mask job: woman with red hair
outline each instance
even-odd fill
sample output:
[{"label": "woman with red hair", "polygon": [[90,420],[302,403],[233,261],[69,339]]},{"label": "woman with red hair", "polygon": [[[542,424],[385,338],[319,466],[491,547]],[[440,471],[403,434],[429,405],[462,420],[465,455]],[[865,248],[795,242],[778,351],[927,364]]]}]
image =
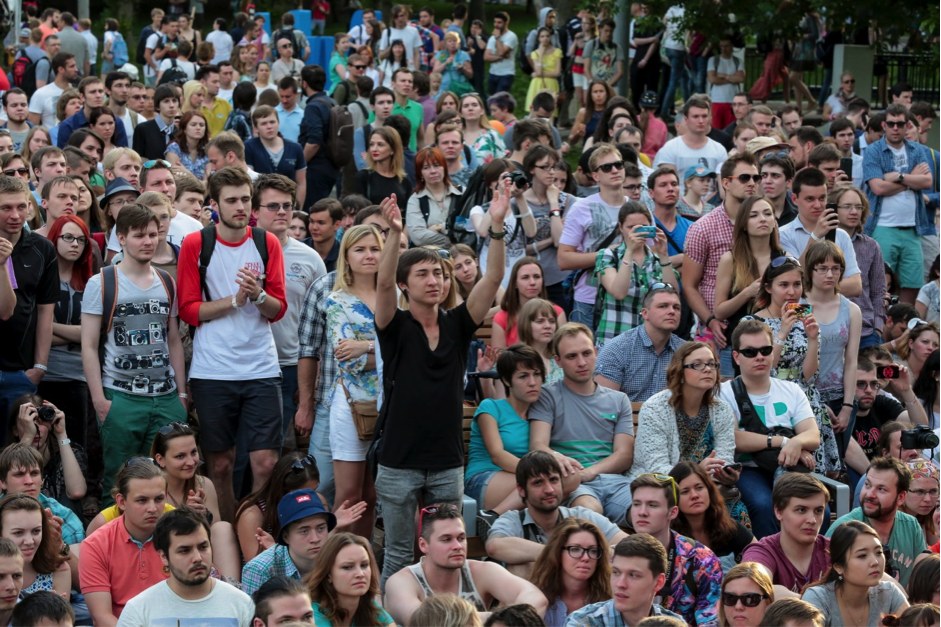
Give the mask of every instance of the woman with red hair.
[{"label": "woman with red hair", "polygon": [[55,247],[59,274],[60,293],[54,309],[52,345],[47,364],[48,369],[39,387],[39,394],[64,412],[66,417],[66,431],[75,442],[85,448],[85,441],[88,399],[88,390],[85,380],[81,357],[81,332],[80,321],[82,300],[85,287],[93,272],[92,240],[88,228],[81,219],[73,215],[63,215],[54,222],[49,230],[48,237]]},{"label": "woman with red hair", "polygon": [[409,237],[415,246],[432,245],[450,249],[451,243],[446,231],[447,226],[446,222],[452,205],[460,199],[462,191],[452,183],[448,171],[447,163],[441,150],[435,147],[427,147],[418,152],[415,159],[415,171],[416,185],[407,205],[406,220]]}]

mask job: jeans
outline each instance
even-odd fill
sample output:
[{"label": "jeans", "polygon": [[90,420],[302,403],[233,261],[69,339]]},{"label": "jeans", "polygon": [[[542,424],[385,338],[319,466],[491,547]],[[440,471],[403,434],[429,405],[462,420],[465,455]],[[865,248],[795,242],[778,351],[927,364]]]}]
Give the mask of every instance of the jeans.
[{"label": "jeans", "polygon": [[882,338],[879,334],[873,332],[868,335],[864,336],[860,338],[859,349],[866,348],[870,346],[874,346],[883,343]]},{"label": "jeans", "polygon": [[[846,429],[841,433],[835,433],[840,459],[845,460],[846,451],[853,436],[853,431],[856,420],[857,408],[855,400],[849,423]],[[839,398],[829,402],[827,404],[834,415],[838,415],[842,409],[843,399]]]},{"label": "jeans", "polygon": [[732,356],[732,349],[730,344],[726,348],[719,351],[720,363],[720,368],[722,377],[735,377],[734,366],[734,362]]},{"label": "jeans", "polygon": [[326,19],[312,19],[311,26],[312,34],[319,31],[319,35],[323,35],[325,27]]},{"label": "jeans", "polygon": [[[308,162],[308,166],[306,171],[307,189],[304,205],[304,211],[309,211],[311,206],[318,201],[329,197],[339,177],[340,172],[328,158],[315,158]],[[326,146],[322,145],[320,150],[324,150]]]},{"label": "jeans", "polygon": [[281,373],[282,377],[281,384],[281,390],[283,413],[283,427],[282,434],[286,438],[297,409],[297,406],[294,400],[294,396],[298,389],[297,373],[298,371],[297,365],[290,366],[281,366]]},{"label": "jeans", "polygon": [[707,76],[708,58],[700,55],[691,55],[689,58],[692,66],[689,83],[689,93],[706,93],[706,84]]},{"label": "jeans", "polygon": [[569,320],[571,322],[578,322],[586,325],[591,329],[593,325],[593,316],[594,304],[581,302],[576,300],[573,307]]},{"label": "jeans", "polygon": [[381,502],[385,529],[385,555],[381,582],[383,588],[388,578],[406,566],[414,563],[414,545],[416,536],[415,515],[420,503],[427,505],[449,503],[461,509],[464,483],[462,467],[438,471],[390,468],[379,464],[375,485],[376,493]]},{"label": "jeans", "polygon": [[757,540],[778,533],[779,525],[774,513],[772,501],[773,476],[763,470],[753,467],[743,467],[737,486],[741,495],[741,499],[748,510],[752,525],[752,531]]},{"label": "jeans", "polygon": [[832,87],[833,69],[831,64],[831,68],[826,68],[818,99],[819,107],[822,108],[827,98],[831,95]]},{"label": "jeans", "polygon": [[333,461],[329,442],[330,424],[330,407],[319,402],[316,407],[313,427],[309,442],[309,454],[313,455],[320,473],[320,482],[318,491],[327,501],[329,506],[333,506],[335,494],[335,486],[333,468]]},{"label": "jeans", "polygon": [[488,90],[490,95],[503,91],[509,92],[511,89],[515,79],[515,74],[507,75],[498,75],[490,74],[488,77]]},{"label": "jeans", "polygon": [[0,424],[2,424],[2,431],[0,431],[0,438],[3,438],[7,431],[6,421],[9,411],[13,404],[17,399],[25,394],[34,394],[38,391],[36,385],[26,376],[24,371],[0,371]]},{"label": "jeans", "polygon": [[667,49],[665,50],[667,58],[670,62],[670,75],[664,98],[661,102],[661,118],[668,119],[669,114],[675,107],[675,97],[678,86],[683,94],[684,102],[689,99],[689,88],[685,63],[687,55],[686,51]]}]

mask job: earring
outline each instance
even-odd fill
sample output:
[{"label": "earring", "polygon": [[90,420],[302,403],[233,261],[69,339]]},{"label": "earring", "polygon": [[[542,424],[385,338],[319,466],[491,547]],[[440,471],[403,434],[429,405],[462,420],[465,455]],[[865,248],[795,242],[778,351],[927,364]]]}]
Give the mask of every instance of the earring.
[{"label": "earring", "polygon": [[840,574],[838,575],[838,579],[841,583],[843,579],[843,578],[842,574]]}]

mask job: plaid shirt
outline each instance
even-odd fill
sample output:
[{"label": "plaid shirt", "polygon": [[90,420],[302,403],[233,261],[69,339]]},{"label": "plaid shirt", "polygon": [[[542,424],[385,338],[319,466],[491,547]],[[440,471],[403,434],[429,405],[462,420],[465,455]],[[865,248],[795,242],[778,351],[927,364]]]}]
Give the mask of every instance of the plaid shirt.
[{"label": "plaid shirt", "polygon": [[687,258],[703,266],[703,272],[698,291],[702,296],[710,312],[714,312],[714,304],[717,270],[720,258],[727,251],[731,249],[733,237],[733,222],[726,212],[724,202],[706,215],[698,220],[690,227],[685,240],[685,253]]},{"label": "plaid shirt", "polygon": [[322,403],[327,400],[338,372],[336,360],[332,351],[327,349],[328,335],[326,325],[326,297],[333,291],[336,280],[336,270],[317,279],[308,289],[300,315],[299,330],[299,358],[311,358],[318,359],[320,363],[317,397],[317,402]]},{"label": "plaid shirt", "polygon": [[[886,173],[897,171],[893,155],[884,137],[869,146],[863,156],[863,174],[864,186],[871,209],[871,215],[864,228],[864,234],[871,236],[878,223],[883,197],[875,194],[868,184],[869,180],[883,178]],[[933,189],[923,191],[914,189],[915,204],[914,209],[915,226],[917,234],[923,236],[936,235],[933,218],[929,213],[925,204],[923,194]],[[921,146],[907,140],[903,140],[908,167],[908,175],[919,163],[928,163],[927,155]]]},{"label": "plaid shirt", "polygon": [[[615,609],[614,600],[588,605],[570,614],[565,623],[565,627],[635,627],[627,625],[619,611]],[[648,616],[663,616],[677,619],[685,622],[683,617],[654,604]]]},{"label": "plaid shirt", "polygon": [[884,298],[886,292],[884,269],[884,261],[881,249],[875,240],[858,232],[852,239],[858,266],[862,275],[864,288],[860,296],[849,299],[860,307],[862,317],[861,338],[869,335],[875,330],[882,330],[886,316]]},{"label": "plaid shirt", "polygon": [[631,262],[631,281],[625,299],[617,300],[601,287],[601,278],[607,268],[612,268],[617,273],[626,254],[626,243],[621,243],[617,248],[600,250],[597,255],[593,280],[599,287],[599,294],[603,294],[603,300],[601,316],[596,334],[596,343],[599,348],[607,341],[612,339],[623,333],[643,324],[643,320],[640,314],[644,296],[651,285],[662,281],[663,273],[657,257],[646,249],[643,265],[638,265],[635,261]]},{"label": "plaid shirt", "polygon": [[603,376],[618,384],[621,392],[625,393],[632,402],[643,402],[666,387],[666,370],[676,349],[683,344],[683,340],[677,336],[672,334],[669,342],[658,355],[644,325],[643,324],[608,341],[598,354],[597,358],[595,374]]},{"label": "plaid shirt", "polygon": [[287,546],[275,545],[259,554],[245,565],[242,572],[241,590],[250,596],[263,584],[275,576],[284,576],[301,581],[302,577],[292,560]]}]

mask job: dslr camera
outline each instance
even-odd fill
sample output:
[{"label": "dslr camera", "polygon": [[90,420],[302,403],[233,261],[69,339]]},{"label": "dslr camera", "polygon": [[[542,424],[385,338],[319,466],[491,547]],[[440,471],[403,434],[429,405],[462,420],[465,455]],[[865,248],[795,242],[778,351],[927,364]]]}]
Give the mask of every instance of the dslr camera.
[{"label": "dslr camera", "polygon": [[519,170],[515,170],[509,173],[509,178],[518,189],[523,189],[529,185],[529,180],[525,172]]},{"label": "dslr camera", "polygon": [[914,429],[901,431],[900,440],[902,449],[914,449],[918,450],[927,449],[933,449],[937,447],[941,441],[937,435],[927,425],[917,425]]}]

